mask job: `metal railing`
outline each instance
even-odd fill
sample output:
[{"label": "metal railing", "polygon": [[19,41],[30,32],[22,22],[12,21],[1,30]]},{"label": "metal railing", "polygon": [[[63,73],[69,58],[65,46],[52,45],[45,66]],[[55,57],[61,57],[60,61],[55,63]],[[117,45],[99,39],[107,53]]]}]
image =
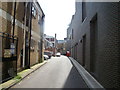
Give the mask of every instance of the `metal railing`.
[{"label": "metal railing", "polygon": [[0,67],[1,71],[0,73],[0,77],[2,77],[0,81],[1,83],[6,81],[12,78],[17,75],[17,53],[18,39],[16,36],[13,36],[7,33],[0,32],[0,41],[1,39],[0,43],[1,42],[0,46],[1,44],[0,52],[1,50],[0,55],[1,53],[0,58],[0,62],[2,66]]}]

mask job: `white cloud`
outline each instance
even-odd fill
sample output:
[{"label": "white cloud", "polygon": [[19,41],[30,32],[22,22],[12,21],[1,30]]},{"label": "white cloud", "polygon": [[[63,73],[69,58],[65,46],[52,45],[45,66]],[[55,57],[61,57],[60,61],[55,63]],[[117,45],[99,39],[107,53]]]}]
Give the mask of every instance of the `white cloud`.
[{"label": "white cloud", "polygon": [[73,15],[75,11],[74,12],[75,8],[74,10],[75,6],[75,1],[73,0],[38,0],[39,4],[40,2],[41,9],[42,7],[44,14],[45,12],[45,34],[47,34],[53,36],[54,36],[56,32],[57,36],[57,39],[64,39],[66,36],[66,31],[69,23],[70,23],[72,16]]}]

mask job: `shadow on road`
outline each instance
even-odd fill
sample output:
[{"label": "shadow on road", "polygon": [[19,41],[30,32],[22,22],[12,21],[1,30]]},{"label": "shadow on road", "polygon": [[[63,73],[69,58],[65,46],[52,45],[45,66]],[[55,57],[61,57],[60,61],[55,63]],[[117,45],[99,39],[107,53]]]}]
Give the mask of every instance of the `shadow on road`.
[{"label": "shadow on road", "polygon": [[73,66],[66,81],[63,87],[63,89],[66,88],[83,88],[89,90],[89,89],[86,84],[82,78],[79,74],[75,67]]}]

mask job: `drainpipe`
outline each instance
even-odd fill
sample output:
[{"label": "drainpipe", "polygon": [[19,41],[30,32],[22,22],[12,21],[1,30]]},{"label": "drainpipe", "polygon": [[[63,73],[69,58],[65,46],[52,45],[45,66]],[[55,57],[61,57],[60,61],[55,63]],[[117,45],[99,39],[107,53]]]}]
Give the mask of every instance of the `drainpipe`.
[{"label": "drainpipe", "polygon": [[[14,43],[14,34],[15,28],[15,24],[16,12],[16,2],[14,2],[14,10],[13,23],[13,27],[12,38],[13,38],[12,43]],[[16,62],[16,70],[15,74],[17,75],[17,59]],[[17,40],[17,44],[16,45],[18,45],[18,37]],[[16,47],[16,52],[17,52],[17,46]],[[13,54],[12,55],[13,57]],[[17,54],[17,53],[16,53],[16,54]]]},{"label": "drainpipe", "polygon": [[30,2],[30,10],[29,23],[29,30],[30,34],[29,41],[29,59],[28,64],[28,68],[30,68],[30,52],[31,40],[31,36],[32,24],[32,2]]},{"label": "drainpipe", "polygon": [[23,51],[23,68],[25,65],[25,45],[26,41],[25,43],[26,37],[25,38],[26,34],[26,17],[27,13],[26,15],[27,11],[27,7],[28,3],[27,1],[25,4],[25,13],[24,17],[25,15],[24,22],[24,38]]},{"label": "drainpipe", "polygon": [[43,62],[45,60],[43,60],[44,48],[44,19],[45,15],[43,13],[41,23],[42,30],[41,28],[42,31],[41,38],[41,58]]},{"label": "drainpipe", "polygon": [[[13,31],[12,34],[14,36],[14,31],[15,31],[16,2],[14,2]],[[13,43],[14,43],[14,39],[13,39]],[[15,38],[13,37],[13,38]]]}]

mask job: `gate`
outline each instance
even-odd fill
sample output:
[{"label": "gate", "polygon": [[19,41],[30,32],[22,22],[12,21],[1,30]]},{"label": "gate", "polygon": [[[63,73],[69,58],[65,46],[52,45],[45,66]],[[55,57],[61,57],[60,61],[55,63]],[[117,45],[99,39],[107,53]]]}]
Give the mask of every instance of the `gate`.
[{"label": "gate", "polygon": [[0,73],[0,77],[1,77],[0,81],[1,83],[6,81],[12,78],[17,75],[17,50],[18,42],[18,38],[7,33],[0,32],[0,55],[1,53],[0,58],[0,71],[1,69]]}]

